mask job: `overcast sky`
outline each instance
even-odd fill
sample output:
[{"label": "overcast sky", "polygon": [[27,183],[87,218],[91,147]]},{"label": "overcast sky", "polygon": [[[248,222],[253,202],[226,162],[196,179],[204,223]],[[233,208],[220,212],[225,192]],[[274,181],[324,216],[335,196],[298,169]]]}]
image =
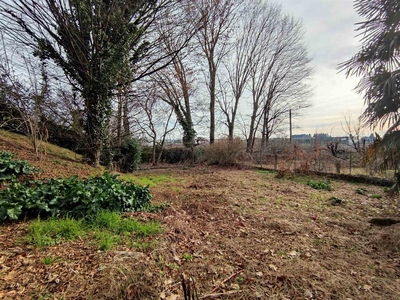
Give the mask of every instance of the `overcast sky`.
[{"label": "overcast sky", "polygon": [[[357,78],[346,78],[343,73],[338,73],[336,68],[338,64],[349,59],[358,51],[360,43],[355,31],[356,27],[355,23],[361,21],[354,9],[352,0],[274,0],[282,3],[284,11],[302,20],[305,31],[305,41],[308,46],[315,73],[312,83],[314,94],[312,98],[313,107],[304,112],[303,116],[293,121],[294,125],[301,126],[293,130],[293,134],[310,133],[328,133],[334,135],[343,135],[342,125],[344,122],[344,115],[351,115],[355,121],[364,109],[364,102],[361,96],[353,91],[358,82]],[[364,134],[369,134],[367,129]]]}]

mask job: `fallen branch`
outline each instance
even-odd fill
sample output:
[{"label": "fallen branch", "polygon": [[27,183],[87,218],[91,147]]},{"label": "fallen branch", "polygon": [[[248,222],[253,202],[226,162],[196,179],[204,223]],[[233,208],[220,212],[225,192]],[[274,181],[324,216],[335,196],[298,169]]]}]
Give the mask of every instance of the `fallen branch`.
[{"label": "fallen branch", "polygon": [[239,271],[231,275],[214,288],[211,293],[213,293],[217,291],[217,290],[221,288],[221,286],[231,279],[235,277],[240,274],[240,273],[244,271],[243,270],[239,270]]}]

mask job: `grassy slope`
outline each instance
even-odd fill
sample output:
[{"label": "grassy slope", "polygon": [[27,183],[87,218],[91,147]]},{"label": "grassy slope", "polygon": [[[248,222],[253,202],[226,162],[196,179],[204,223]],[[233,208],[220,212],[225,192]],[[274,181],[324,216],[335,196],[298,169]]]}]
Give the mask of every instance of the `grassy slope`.
[{"label": "grassy slope", "polygon": [[102,168],[93,168],[83,163],[81,156],[76,154],[72,151],[47,143],[43,143],[43,151],[40,159],[37,158],[30,143],[28,138],[24,136],[2,130],[0,130],[0,150],[14,153],[16,158],[26,160],[36,167],[43,170],[43,173],[39,174],[37,178],[52,178],[67,177],[75,175],[84,178],[94,175],[102,174],[105,170]]}]

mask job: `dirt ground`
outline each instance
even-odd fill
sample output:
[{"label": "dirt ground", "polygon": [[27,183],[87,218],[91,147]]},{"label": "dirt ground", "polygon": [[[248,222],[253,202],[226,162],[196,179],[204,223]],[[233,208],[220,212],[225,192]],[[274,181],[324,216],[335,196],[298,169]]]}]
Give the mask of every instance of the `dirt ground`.
[{"label": "dirt ground", "polygon": [[[247,169],[210,167],[181,167],[141,170],[134,175],[146,177],[165,175],[169,178],[150,187],[154,204],[169,203],[169,207],[161,213],[137,213],[126,216],[145,220],[159,220],[165,231],[152,239],[154,245],[142,250],[121,247],[112,251],[99,251],[84,239],[38,250],[26,242],[27,222],[0,225],[0,299],[176,299],[355,299],[400,299],[400,224],[379,226],[369,223],[371,218],[389,217],[399,219],[400,213],[395,204],[398,199],[387,196],[382,187],[338,181],[331,181],[334,191],[316,190],[305,184],[309,178],[299,177],[277,179],[276,174]],[[55,159],[49,156],[41,166],[45,170],[41,176],[60,174],[69,175],[74,172],[73,166],[52,163]],[[43,265],[43,259],[49,256],[57,258],[53,264]],[[356,194],[356,188],[365,188],[366,195]],[[346,200],[339,203],[330,197]]]}]

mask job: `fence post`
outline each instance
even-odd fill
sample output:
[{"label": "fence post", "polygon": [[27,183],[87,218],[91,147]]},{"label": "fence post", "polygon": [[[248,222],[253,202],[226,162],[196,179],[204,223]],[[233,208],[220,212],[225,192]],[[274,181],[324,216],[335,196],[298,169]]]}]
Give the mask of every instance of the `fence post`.
[{"label": "fence post", "polygon": [[351,175],[352,161],[352,152],[350,152],[350,160],[349,171],[350,176]]}]

